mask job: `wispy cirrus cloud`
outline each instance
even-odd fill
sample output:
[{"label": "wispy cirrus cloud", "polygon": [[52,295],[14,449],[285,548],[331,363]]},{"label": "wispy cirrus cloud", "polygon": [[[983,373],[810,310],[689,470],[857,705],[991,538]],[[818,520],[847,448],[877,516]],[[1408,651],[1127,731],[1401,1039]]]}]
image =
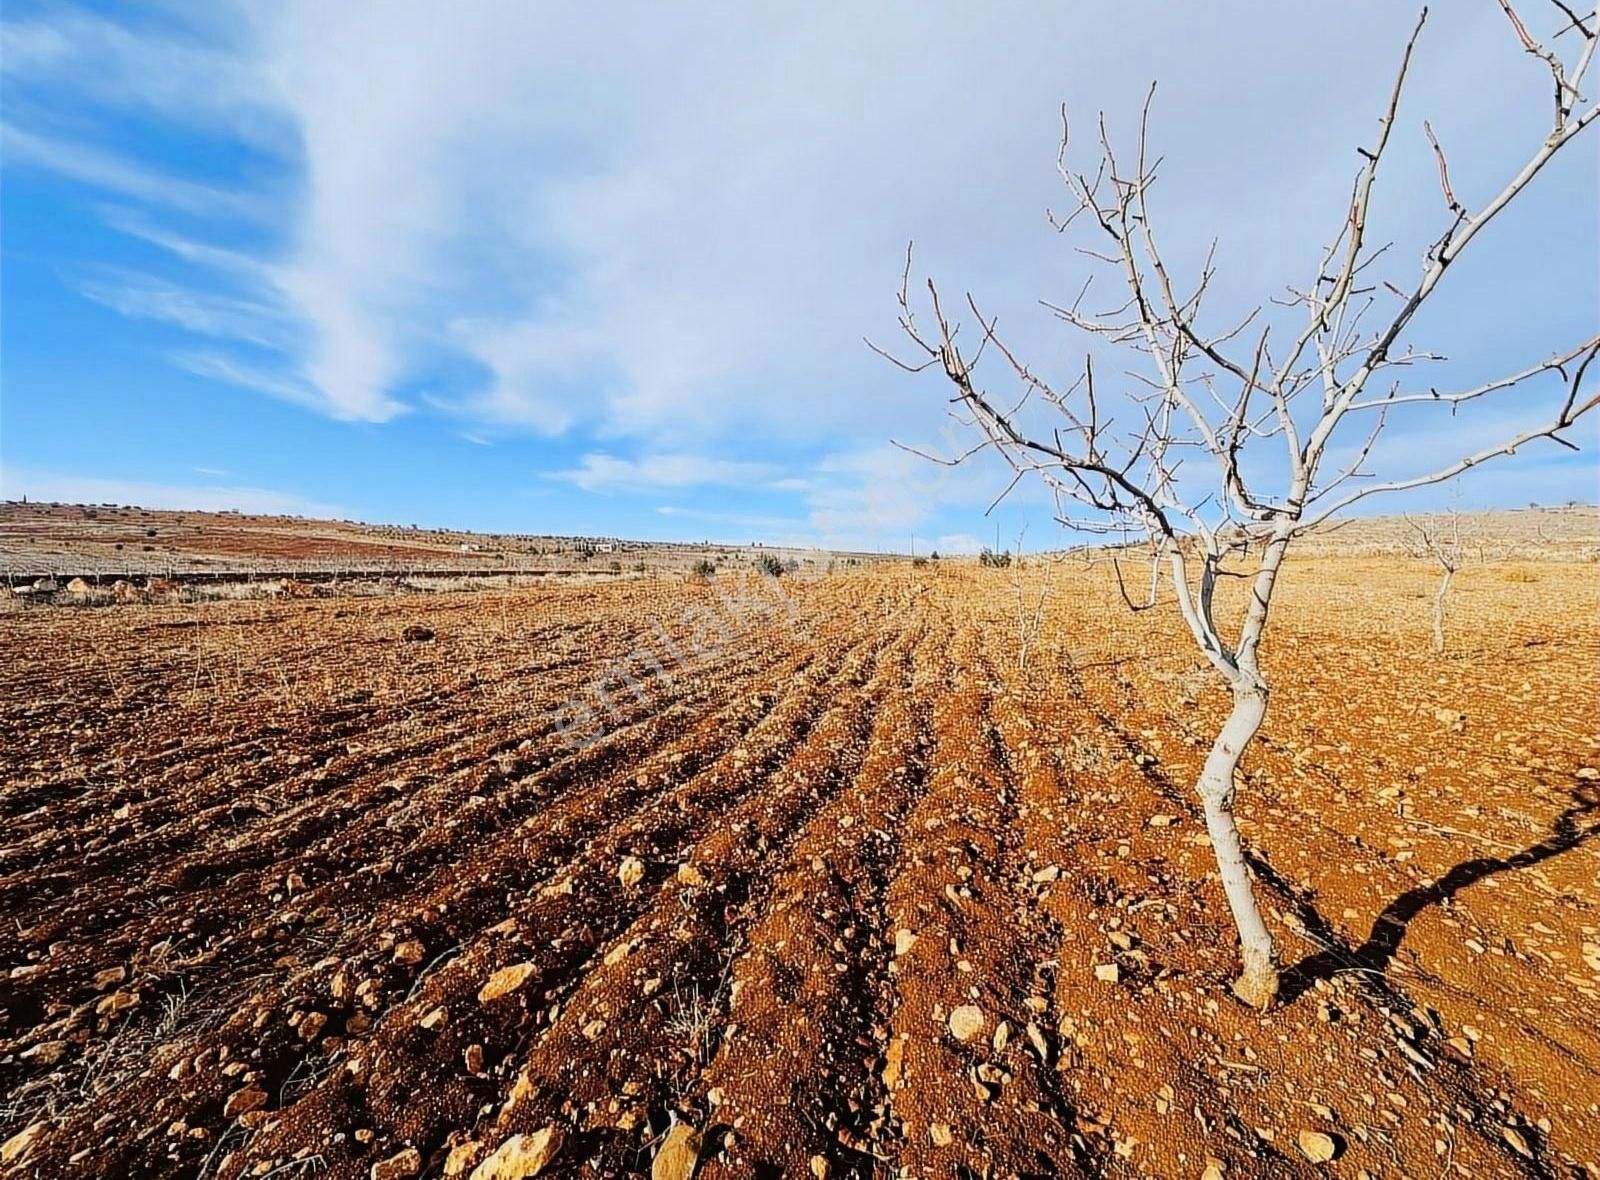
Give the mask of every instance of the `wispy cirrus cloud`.
[{"label": "wispy cirrus cloud", "polygon": [[725,459],[686,453],[658,453],[626,458],[602,452],[591,452],[583,455],[578,467],[547,472],[546,478],[569,482],[588,491],[632,491],[705,486],[742,487],[769,486],[782,478],[781,468],[769,463]]},{"label": "wispy cirrus cloud", "polygon": [[28,167],[44,169],[103,192],[190,214],[261,221],[268,216],[269,203],[256,194],[231,190],[159,172],[113,152],[88,143],[59,138],[22,128],[10,122],[0,122],[0,151],[9,167]]},{"label": "wispy cirrus cloud", "polygon": [[[1084,113],[1108,108],[1113,136],[1126,137],[1150,77],[1162,79],[1152,129],[1165,158],[1156,203],[1171,264],[1188,274],[1214,236],[1222,238],[1212,308],[1218,322],[1314,272],[1319,241],[1342,221],[1355,144],[1367,141],[1395,62],[1411,17],[1382,0],[1353,0],[1354,9],[1163,6],[1159,39],[1115,10],[1063,6],[1018,12],[918,5],[818,6],[801,15],[628,4],[607,12],[460,0],[444,21],[430,2],[282,3],[98,14],[64,5],[4,26],[4,72],[13,96],[4,133],[7,164],[48,170],[117,201],[104,223],[165,253],[174,266],[142,285],[129,276],[83,293],[124,314],[179,324],[207,343],[172,355],[186,370],[348,421],[385,422],[411,410],[448,419],[438,429],[484,441],[542,434],[572,453],[551,479],[589,492],[756,486],[790,498],[818,530],[901,532],[951,505],[979,512],[1005,481],[988,468],[935,479],[921,462],[874,453],[888,435],[925,437],[942,421],[943,392],[904,377],[862,346],[862,334],[892,342],[895,290],[907,237],[951,292],[970,286],[1039,371],[1074,372],[1084,348],[1036,305],[1075,292],[1082,272],[1041,216],[1062,198],[1052,164],[1062,99]],[[1441,210],[1420,117],[1433,114],[1461,193],[1492,191],[1546,95],[1493,6],[1430,23],[1383,186],[1382,236],[1431,242]],[[1595,242],[1594,216],[1555,252],[1534,219],[1495,225],[1510,242],[1488,266],[1511,311],[1491,321],[1465,295],[1428,325],[1473,368],[1487,352],[1558,347],[1595,295],[1593,270],[1571,263]],[[107,130],[118,114],[170,126],[227,151],[140,158]],[[1571,206],[1593,211],[1593,183],[1577,156],[1552,164],[1548,184]],[[1330,77],[1314,120],[1301,103],[1306,76]]]},{"label": "wispy cirrus cloud", "polygon": [[117,269],[105,269],[79,283],[79,290],[88,298],[126,316],[161,321],[204,336],[235,340],[271,349],[288,348],[294,339],[296,325],[277,307],[250,298],[202,290],[151,276]]}]

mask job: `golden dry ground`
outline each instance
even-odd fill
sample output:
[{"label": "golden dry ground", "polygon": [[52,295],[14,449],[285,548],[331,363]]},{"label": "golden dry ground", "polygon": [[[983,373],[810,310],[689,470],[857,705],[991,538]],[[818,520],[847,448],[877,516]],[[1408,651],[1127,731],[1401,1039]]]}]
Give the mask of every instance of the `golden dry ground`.
[{"label": "golden dry ground", "polygon": [[[1056,565],[1039,635],[1018,667],[1018,578],[950,563],[784,580],[788,605],[760,586],[663,581],[420,597],[21,609],[0,613],[0,1135],[15,1176],[486,1176],[552,1128],[547,1176],[646,1175],[673,1118],[698,1132],[699,1177],[792,1176],[1413,1176],[1600,1175],[1600,782],[1600,583],[1587,563],[1477,564],[1456,578],[1445,655],[1428,651],[1433,576],[1420,561],[1321,558],[1289,565],[1267,643],[1272,709],[1240,783],[1241,820],[1287,971],[1284,1004],[1262,1017],[1230,999],[1234,940],[1189,785],[1227,702],[1168,608],[1127,614],[1105,566]],[[1019,575],[1025,609],[1044,582],[1038,562]]]}]

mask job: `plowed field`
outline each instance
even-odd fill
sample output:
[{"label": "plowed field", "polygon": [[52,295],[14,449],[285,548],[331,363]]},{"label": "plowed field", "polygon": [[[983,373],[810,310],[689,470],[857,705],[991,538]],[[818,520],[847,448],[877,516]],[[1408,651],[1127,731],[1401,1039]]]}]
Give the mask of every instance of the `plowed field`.
[{"label": "plowed field", "polygon": [[1008,571],[903,566],[780,584],[628,583],[409,598],[35,610],[0,613],[0,1136],[17,1177],[518,1176],[505,1143],[554,1127],[561,1145],[540,1176],[646,1176],[673,1120],[699,1132],[699,1177],[1285,1176],[1600,1175],[1600,742],[1600,584],[1591,565],[1475,566],[1452,589],[1449,651],[1429,652],[1432,576],[1420,562],[1321,560],[1290,566],[1268,642],[1275,698],[1240,788],[1241,820],[1288,973],[1283,1004],[1263,1017],[1230,998],[1234,939],[1189,785],[1226,703],[1166,609],[1128,615],[1104,567],[1056,568],[1041,632],[1019,668],[1017,590]]}]

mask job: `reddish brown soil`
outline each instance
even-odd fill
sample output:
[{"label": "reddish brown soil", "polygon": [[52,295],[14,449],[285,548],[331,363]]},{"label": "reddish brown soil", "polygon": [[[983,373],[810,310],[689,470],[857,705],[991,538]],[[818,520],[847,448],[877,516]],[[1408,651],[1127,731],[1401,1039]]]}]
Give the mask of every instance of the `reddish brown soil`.
[{"label": "reddish brown soil", "polygon": [[[1376,559],[1292,565],[1271,637],[1272,711],[1239,790],[1242,821],[1287,970],[1284,1003],[1263,1017],[1230,998],[1234,940],[1189,786],[1225,702],[1166,610],[1127,615],[1103,569],[1059,567],[1044,632],[1018,670],[1015,594],[1007,571],[902,567],[789,584],[796,610],[730,611],[713,586],[662,582],[391,599],[30,610],[0,620],[0,1134],[17,1176],[288,1176],[463,1175],[511,1136],[557,1126],[565,1143],[541,1176],[645,1175],[670,1113],[705,1132],[699,1176],[1175,1176],[1385,1175],[1600,1175],[1600,806],[1600,590],[1590,566],[1478,566],[1457,579],[1446,655],[1428,652],[1431,577],[1421,564]],[[582,750],[562,740],[560,706],[576,698],[604,718],[596,681],[616,713]],[[669,683],[635,660],[639,694],[606,668],[642,645],[668,663]],[[1302,1131],[1329,1135],[1338,1155],[1315,1168],[1297,1146]],[[969,1006],[977,1031],[957,1041],[950,1014]]]}]

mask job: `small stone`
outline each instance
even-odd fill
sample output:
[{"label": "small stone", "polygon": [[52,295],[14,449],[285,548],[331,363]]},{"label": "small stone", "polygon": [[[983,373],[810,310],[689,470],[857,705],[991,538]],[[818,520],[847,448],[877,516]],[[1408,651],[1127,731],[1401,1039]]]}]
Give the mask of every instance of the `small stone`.
[{"label": "small stone", "polygon": [[939,1123],[930,1124],[929,1130],[930,1140],[935,1147],[948,1147],[953,1141],[953,1135],[951,1129],[947,1124]]},{"label": "small stone", "polygon": [[618,879],[626,889],[635,885],[643,879],[645,872],[645,865],[636,857],[628,856],[621,861],[618,871]]},{"label": "small stone", "polygon": [[1225,1172],[1222,1161],[1210,1156],[1207,1161],[1205,1168],[1201,1174],[1200,1180],[1225,1180]]},{"label": "small stone", "polygon": [[450,1149],[443,1166],[443,1174],[447,1177],[459,1176],[467,1171],[483,1153],[484,1147],[480,1142],[468,1141]]},{"label": "small stone", "polygon": [[395,961],[403,965],[415,965],[421,963],[426,953],[423,944],[419,941],[413,939],[400,942],[394,949],[393,956]]},{"label": "small stone", "polygon": [[953,1010],[948,1019],[948,1028],[957,1041],[965,1042],[980,1034],[985,1026],[985,1018],[981,1009],[975,1005],[962,1005]]},{"label": "small stone", "polygon": [[682,884],[692,887],[703,887],[708,884],[708,880],[702,871],[691,862],[682,862],[677,869],[677,880]]},{"label": "small stone", "polygon": [[895,953],[897,957],[905,955],[912,949],[918,940],[918,936],[908,929],[899,929],[895,937]]},{"label": "small stone", "polygon": [[138,1006],[139,1000],[137,993],[124,990],[119,990],[103,997],[96,1003],[95,1010],[98,1015],[114,1015],[123,1011]]},{"label": "small stone", "polygon": [[43,1065],[54,1065],[62,1059],[67,1049],[67,1042],[63,1040],[51,1040],[36,1044],[21,1053],[22,1058]]},{"label": "small stone", "polygon": [[46,1128],[46,1124],[43,1120],[31,1124],[5,1141],[0,1147],[0,1164],[20,1164],[33,1145]]},{"label": "small stone", "polygon": [[268,1096],[265,1091],[258,1086],[252,1084],[230,1094],[225,1103],[223,1110],[223,1118],[232,1119],[261,1107],[267,1102]]},{"label": "small stone", "polygon": [[373,1164],[370,1171],[370,1180],[399,1180],[416,1175],[421,1167],[421,1157],[417,1148],[408,1148],[391,1157]]},{"label": "small stone", "polygon": [[1524,1137],[1514,1128],[1507,1126],[1502,1129],[1502,1135],[1507,1144],[1520,1155],[1528,1159],[1533,1159],[1533,1153]]},{"label": "small stone", "polygon": [[312,1012],[305,1015],[297,1025],[296,1034],[300,1039],[309,1043],[315,1041],[324,1028],[327,1022],[327,1016],[320,1012]]},{"label": "small stone", "polygon": [[885,1053],[885,1065],[881,1075],[885,1089],[890,1092],[894,1091],[903,1075],[903,1061],[906,1042],[905,1037],[895,1037],[890,1042]]},{"label": "small stone", "polygon": [[1313,1164],[1323,1164],[1333,1159],[1337,1150],[1337,1144],[1332,1137],[1324,1133],[1303,1128],[1297,1135],[1297,1144],[1302,1154]]},{"label": "small stone", "polygon": [[674,1122],[661,1145],[652,1163],[651,1180],[690,1180],[698,1163],[702,1142],[699,1132],[685,1122]]},{"label": "small stone", "polygon": [[603,960],[605,966],[613,966],[625,959],[632,951],[632,944],[628,940],[619,943],[607,952]]},{"label": "small stone", "polygon": [[1101,982],[1115,984],[1119,982],[1120,972],[1118,965],[1114,964],[1095,965],[1094,972],[1095,978]]},{"label": "small stone", "polygon": [[432,1032],[443,1026],[447,1020],[448,1012],[444,1006],[437,1006],[428,1012],[419,1022],[419,1026],[425,1030]]},{"label": "small stone", "polygon": [[809,1164],[812,1175],[818,1180],[827,1180],[829,1173],[829,1164],[825,1157],[818,1155],[813,1155],[810,1159]]},{"label": "small stone", "polygon": [[97,991],[103,991],[124,981],[127,975],[126,967],[117,966],[97,972],[93,979],[93,985]]},{"label": "small stone", "polygon": [[1058,879],[1060,875],[1060,870],[1059,866],[1052,864],[1038,870],[1031,875],[1033,883],[1040,884],[1052,882]]},{"label": "small stone", "polygon": [[537,969],[533,963],[524,962],[495,971],[477,995],[480,1003],[489,1003],[522,987]]},{"label": "small stone", "polygon": [[552,1125],[530,1135],[515,1135],[505,1141],[494,1153],[477,1165],[471,1174],[470,1180],[526,1180],[539,1174],[559,1152],[564,1142],[564,1132],[558,1127]]}]

